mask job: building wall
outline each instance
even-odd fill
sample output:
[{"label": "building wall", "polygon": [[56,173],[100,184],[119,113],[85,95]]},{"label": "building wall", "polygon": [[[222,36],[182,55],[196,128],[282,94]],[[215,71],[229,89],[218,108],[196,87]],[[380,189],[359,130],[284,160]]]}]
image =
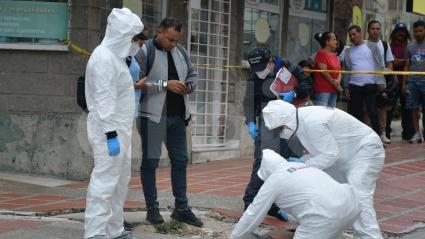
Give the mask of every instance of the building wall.
[{"label": "building wall", "polygon": [[392,30],[395,24],[401,22],[406,24],[412,33],[412,27],[414,22],[420,19],[424,19],[424,16],[417,14],[406,12],[406,0],[390,0],[386,1],[382,0],[335,0],[334,30],[338,36],[342,36],[342,39],[349,44],[349,40],[347,36],[347,30],[349,26],[353,24],[353,7],[357,5],[361,10],[361,26],[367,40],[367,23],[371,20],[375,19],[382,23],[382,38],[388,41]]},{"label": "building wall", "polygon": [[[73,52],[0,50],[0,168],[12,169],[32,173],[52,174],[68,178],[87,179],[93,165],[91,149],[87,140],[86,129],[86,120],[87,114],[82,112],[76,103],[76,81],[84,72],[87,59]],[[71,0],[70,40],[85,49],[92,51],[100,42],[103,36],[107,17],[111,8],[122,4],[120,0],[106,1],[95,1]],[[229,148],[237,148],[241,156],[252,155],[254,150],[253,141],[247,133],[243,108],[243,100],[250,69],[235,67],[229,70],[228,92],[227,125],[226,136]],[[245,0],[232,0],[231,8],[230,65],[238,66],[242,64],[242,52]],[[176,1],[166,0],[166,15],[174,17],[184,23],[182,45],[187,46],[188,1]],[[292,46],[288,39],[288,5],[284,4],[282,11],[281,54],[286,52],[285,46]],[[132,159],[133,170],[137,170],[141,160],[141,150],[140,137],[133,126]],[[163,147],[161,166],[169,165],[165,147]],[[189,155],[191,155],[191,126],[188,130]],[[346,4],[351,1],[335,0],[335,5]],[[335,15],[335,26],[344,20]],[[155,31],[154,26],[149,26],[151,33]]]},{"label": "building wall", "polygon": [[[17,170],[32,173],[49,174],[78,179],[87,178],[92,168],[91,152],[87,140],[85,128],[85,115],[76,104],[76,80],[85,72],[86,59],[72,51],[66,52],[14,50],[0,49],[0,168]],[[71,41],[88,50],[93,50],[100,42],[104,33],[106,18],[111,8],[121,6],[121,1],[117,0],[107,1],[106,5],[104,1],[71,0],[69,33]]]},{"label": "building wall", "polygon": [[[245,120],[243,108],[243,99],[245,95],[246,83],[249,76],[249,69],[245,68],[230,68],[229,77],[229,88],[228,107],[227,139],[231,142],[238,142],[241,156],[252,155],[254,148],[253,141],[246,131]],[[242,49],[244,17],[243,19],[245,4],[245,0],[232,0],[231,34],[230,57],[230,65],[240,66],[243,59],[241,53]]]}]

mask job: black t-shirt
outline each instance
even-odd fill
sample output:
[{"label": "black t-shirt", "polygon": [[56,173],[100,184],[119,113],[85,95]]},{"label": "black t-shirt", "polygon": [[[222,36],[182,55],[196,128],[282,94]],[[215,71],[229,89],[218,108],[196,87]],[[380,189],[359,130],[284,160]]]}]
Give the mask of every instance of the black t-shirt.
[{"label": "black t-shirt", "polygon": [[[184,99],[182,95],[173,92],[168,90],[167,92],[166,101],[166,110],[167,116],[181,116],[184,120],[185,112],[185,108]],[[168,80],[179,80],[179,78],[175,65],[174,61],[170,52],[167,52],[168,64]]]},{"label": "black t-shirt", "polygon": [[[165,112],[166,116],[177,116],[175,115],[181,116],[184,120],[185,116],[185,108],[184,99],[182,95],[175,93],[171,91],[167,90],[167,93],[165,103]],[[167,52],[168,68],[168,80],[179,80],[179,78],[171,52]],[[165,51],[154,39],[153,42],[154,45],[158,50]]]}]

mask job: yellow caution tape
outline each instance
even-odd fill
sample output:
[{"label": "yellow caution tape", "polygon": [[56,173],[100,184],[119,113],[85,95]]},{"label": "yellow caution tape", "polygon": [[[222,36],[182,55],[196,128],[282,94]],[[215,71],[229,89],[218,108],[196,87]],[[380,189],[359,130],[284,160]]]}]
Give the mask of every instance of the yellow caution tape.
[{"label": "yellow caution tape", "polygon": [[85,50],[73,43],[67,40],[62,41],[60,42],[67,45],[69,45],[70,48],[80,54],[86,57],[90,57],[91,53]]},{"label": "yellow caution tape", "polygon": [[205,68],[210,68],[214,69],[221,68],[236,68],[249,69],[249,66],[235,65],[219,65],[203,64],[193,64],[193,66]]},{"label": "yellow caution tape", "polygon": [[351,74],[366,74],[385,75],[425,75],[425,72],[407,71],[357,71],[337,70],[315,70],[311,69],[311,70],[306,69],[303,71],[310,72],[327,72],[332,73]]},{"label": "yellow caution tape", "polygon": [[[324,70],[304,69],[304,71],[309,72],[327,72],[331,73],[352,74],[365,74],[386,75],[425,75],[425,72],[405,71],[358,71],[336,70]],[[193,66],[200,67],[208,69],[212,69],[217,70],[224,68],[232,68],[249,69],[249,66],[235,65],[222,65],[202,64],[193,64]],[[90,57],[91,53],[83,49],[77,45],[67,40],[60,42],[67,45],[69,45],[71,49],[82,55],[86,57]]]}]

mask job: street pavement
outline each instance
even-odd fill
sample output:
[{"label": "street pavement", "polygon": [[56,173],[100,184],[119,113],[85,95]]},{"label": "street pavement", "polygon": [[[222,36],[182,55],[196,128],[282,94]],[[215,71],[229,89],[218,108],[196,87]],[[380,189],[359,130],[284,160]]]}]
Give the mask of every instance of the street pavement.
[{"label": "street pavement", "polygon": [[[8,239],[17,238],[21,239],[54,238],[60,239],[71,238],[82,238],[83,232],[83,213],[85,205],[85,194],[88,181],[77,181],[59,180],[54,178],[23,175],[15,173],[0,172],[0,238]],[[134,172],[129,185],[129,192],[125,206],[126,213],[125,218],[136,225],[134,234],[144,238],[226,238],[234,223],[241,214],[243,208],[242,197],[251,172],[252,157],[245,157],[211,162],[188,166],[188,189],[190,204],[206,223],[204,229],[189,227],[187,234],[159,234],[146,222],[145,217],[143,196],[138,172]],[[425,239],[425,143],[416,145],[402,143],[400,138],[395,136],[392,144],[386,147],[386,156],[385,165],[378,181],[375,196],[375,207],[382,232],[386,238]],[[173,202],[169,168],[159,168],[157,174],[158,195],[162,212],[168,221],[168,216],[172,210]],[[264,222],[265,228],[292,228],[295,226],[269,217]]]}]

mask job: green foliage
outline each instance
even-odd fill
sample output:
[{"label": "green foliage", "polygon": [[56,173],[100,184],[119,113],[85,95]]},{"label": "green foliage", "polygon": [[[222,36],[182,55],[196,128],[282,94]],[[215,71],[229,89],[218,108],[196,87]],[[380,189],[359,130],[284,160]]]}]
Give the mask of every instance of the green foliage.
[{"label": "green foliage", "polygon": [[186,231],[187,227],[184,223],[175,220],[171,220],[168,222],[166,222],[162,224],[155,225],[156,231],[157,233],[166,234],[178,234],[178,235],[182,234]]}]

